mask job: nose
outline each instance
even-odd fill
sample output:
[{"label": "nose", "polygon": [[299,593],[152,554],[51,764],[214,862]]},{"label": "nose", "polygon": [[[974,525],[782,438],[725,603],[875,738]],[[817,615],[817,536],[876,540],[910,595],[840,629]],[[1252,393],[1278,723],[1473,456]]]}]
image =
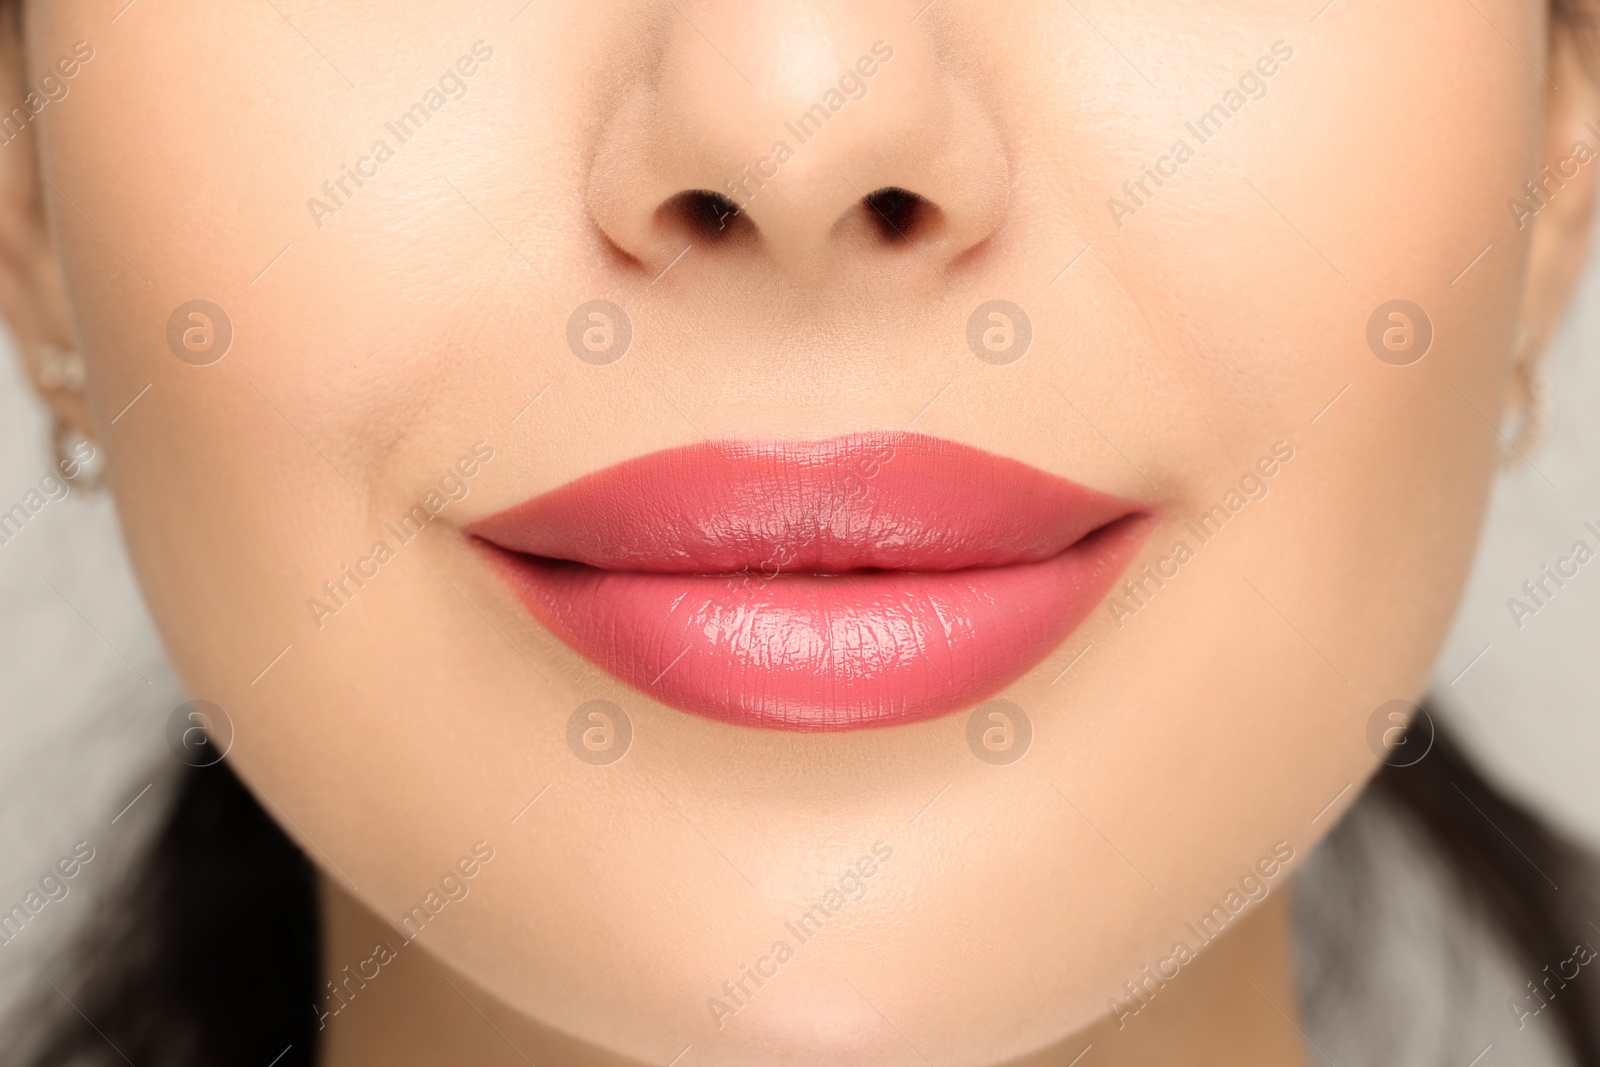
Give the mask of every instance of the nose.
[{"label": "nose", "polygon": [[835,269],[845,260],[877,256],[914,256],[942,272],[993,234],[1003,217],[1009,192],[1009,170],[999,126],[962,70],[934,36],[901,18],[887,19],[869,4],[679,3],[668,5],[639,66],[616,97],[592,158],[586,198],[591,218],[612,243],[654,275],[689,247],[758,254],[775,268],[809,280]]}]

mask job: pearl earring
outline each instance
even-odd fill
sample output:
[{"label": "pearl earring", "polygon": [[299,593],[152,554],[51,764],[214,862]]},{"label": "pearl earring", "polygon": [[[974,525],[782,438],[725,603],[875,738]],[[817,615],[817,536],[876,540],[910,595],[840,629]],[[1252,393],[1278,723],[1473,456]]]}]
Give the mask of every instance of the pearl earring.
[{"label": "pearl earring", "polygon": [[86,387],[86,375],[85,362],[81,353],[76,350],[66,350],[52,344],[43,344],[35,351],[35,361],[37,376],[41,388],[51,391],[58,390],[82,394]]},{"label": "pearl earring", "polygon": [[[93,442],[75,431],[57,414],[52,417],[51,442],[56,470],[79,487],[92,493],[104,487],[103,466],[99,461]],[[52,344],[43,344],[34,351],[35,372],[40,388],[48,392],[58,391],[82,395],[86,388],[86,366],[82,353],[74,349],[64,349]]]},{"label": "pearl earring", "polygon": [[1553,405],[1546,361],[1537,340],[1525,326],[1519,325],[1512,366],[1513,385],[1522,398],[1521,418],[1511,439],[1510,449],[1502,453],[1500,465],[1503,470],[1514,467],[1541,443],[1550,421]]}]

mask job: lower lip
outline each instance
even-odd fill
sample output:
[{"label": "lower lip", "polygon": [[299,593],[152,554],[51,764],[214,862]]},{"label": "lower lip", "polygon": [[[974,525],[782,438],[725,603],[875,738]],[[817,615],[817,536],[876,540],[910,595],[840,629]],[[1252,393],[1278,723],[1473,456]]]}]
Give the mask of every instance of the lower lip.
[{"label": "lower lip", "polygon": [[1130,561],[1149,528],[1149,515],[1138,513],[1116,520],[1044,561],[947,571],[875,571],[834,575],[737,573],[705,575],[610,570],[514,553],[483,543],[492,561],[532,615],[585,658],[655,699],[685,711],[740,725],[791,731],[835,731],[905,724],[943,715],[992,697],[1043,659],[1079,625]]},{"label": "lower lip", "polygon": [[548,630],[597,666],[664,704],[725,722],[771,729],[830,731],[904,724],[947,714],[990,698],[1037,665],[1081,623],[1128,564],[1153,524],[1150,510],[990,453],[917,433],[873,433],[809,442],[722,442],[656,452],[601,470],[467,527],[526,608]]}]

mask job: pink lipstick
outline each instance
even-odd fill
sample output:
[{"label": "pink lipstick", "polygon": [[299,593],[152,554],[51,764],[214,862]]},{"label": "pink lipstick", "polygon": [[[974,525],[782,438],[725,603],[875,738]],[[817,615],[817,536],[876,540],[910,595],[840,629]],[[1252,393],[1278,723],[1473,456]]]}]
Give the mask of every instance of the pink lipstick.
[{"label": "pink lipstick", "polygon": [[973,705],[994,694],[1039,662],[1079,624],[1125,567],[1151,525],[1146,506],[1089,489],[1019,462],[934,437],[878,432],[820,441],[721,442],[654,452],[588,475],[471,526],[521,602],[537,620],[587,659],[653,698],[686,711],[741,725],[808,731],[865,728],[923,720]]}]

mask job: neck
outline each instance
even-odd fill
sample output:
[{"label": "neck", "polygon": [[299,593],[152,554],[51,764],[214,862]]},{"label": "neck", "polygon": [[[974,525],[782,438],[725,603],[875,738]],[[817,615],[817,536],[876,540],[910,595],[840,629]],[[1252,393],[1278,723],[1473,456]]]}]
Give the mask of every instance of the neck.
[{"label": "neck", "polygon": [[1307,1063],[1293,972],[1290,886],[1284,886],[1251,910],[1173,979],[1147,998],[1138,1011],[1114,1019],[1109,1011],[1103,1022],[1042,1053],[1014,1063],[1007,1067],[1062,1067],[1090,1046],[1093,1050],[1081,1067],[1146,1067],[1153,1062],[1176,1067],[1234,1067],[1239,1064],[1302,1067]]}]

